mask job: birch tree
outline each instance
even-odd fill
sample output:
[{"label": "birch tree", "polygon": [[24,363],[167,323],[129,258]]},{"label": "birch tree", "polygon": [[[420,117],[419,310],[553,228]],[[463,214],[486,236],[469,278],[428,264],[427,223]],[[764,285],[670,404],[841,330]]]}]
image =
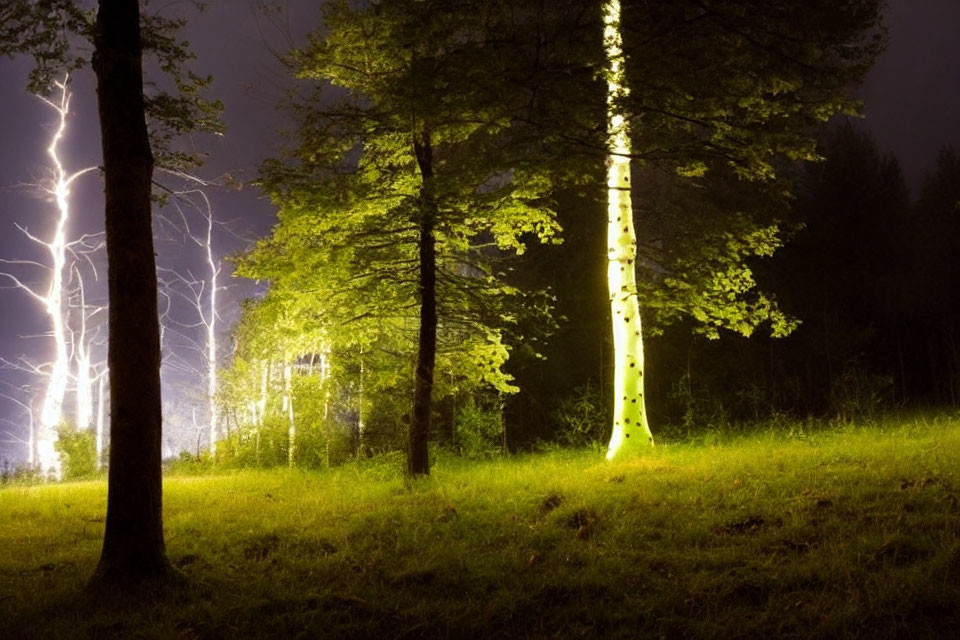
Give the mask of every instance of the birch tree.
[{"label": "birch tree", "polygon": [[[766,223],[741,209],[727,210],[728,232],[703,235],[702,247],[679,258],[664,251],[665,246],[636,236],[635,228],[644,226],[631,198],[643,189],[631,180],[631,161],[641,168],[641,178],[655,169],[706,187],[709,175],[720,173],[753,185],[758,197],[784,204],[791,185],[783,179],[784,168],[798,161],[818,159],[812,132],[835,113],[856,113],[858,107],[849,90],[863,76],[882,47],[882,31],[879,27],[880,4],[873,0],[804,3],[751,0],[630,3],[622,6],[620,0],[606,0],[602,6],[607,112],[608,281],[614,341],[613,429],[607,458],[653,443],[644,404],[641,315],[684,313],[699,322],[708,338],[717,338],[721,328],[747,335],[766,324],[774,335],[785,335],[796,325],[777,308],[774,298],[757,291],[746,258],[767,255],[778,245],[776,218]],[[648,295],[655,284],[668,295]],[[637,268],[650,280],[636,282]],[[646,292],[643,307],[637,297]],[[651,265],[650,255],[661,260]]]},{"label": "birch tree", "polygon": [[[37,96],[56,115],[55,125],[47,147],[51,179],[39,186],[53,201],[56,212],[53,227],[45,239],[41,233],[30,231],[27,226],[17,225],[24,237],[41,248],[47,259],[41,262],[16,259],[0,259],[0,263],[41,268],[48,276],[46,288],[31,285],[12,273],[0,271],[0,275],[41,305],[49,322],[49,334],[53,344],[53,360],[38,366],[24,361],[7,365],[40,376],[44,382],[39,421],[35,435],[36,461],[44,475],[51,473],[56,480],[61,477],[61,463],[56,448],[57,432],[64,420],[64,404],[71,377],[71,363],[76,355],[77,427],[84,428],[88,425],[89,358],[86,325],[88,319],[82,277],[73,259],[98,251],[102,246],[98,237],[83,235],[71,240],[71,189],[76,180],[93,171],[94,167],[71,171],[64,166],[61,146],[69,128],[71,93],[69,89],[69,76],[54,82],[52,97]],[[79,294],[79,336],[70,327],[70,291],[75,275]]]},{"label": "birch tree", "polygon": [[614,351],[614,383],[613,428],[607,456],[612,459],[631,438],[653,444],[653,438],[647,419],[644,394],[644,361],[640,309],[637,294],[636,270],[637,242],[631,196],[631,146],[625,118],[620,101],[629,92],[625,82],[623,46],[620,30],[621,12],[620,0],[608,0],[604,7],[604,42],[607,61],[607,121],[609,140],[607,164],[607,194],[608,290],[610,302]]},{"label": "birch tree", "polygon": [[[196,273],[191,269],[160,268],[161,284],[169,303],[163,318],[171,332],[176,336],[174,343],[198,356],[201,362],[199,366],[194,364],[193,359],[176,353],[171,353],[168,364],[177,370],[202,379],[206,389],[205,400],[207,421],[208,447],[211,455],[216,456],[216,444],[220,437],[220,416],[217,398],[218,382],[219,309],[218,298],[223,290],[221,261],[214,248],[214,232],[218,225],[206,189],[212,187],[211,183],[181,171],[167,173],[188,183],[186,188],[165,188],[164,200],[173,210],[172,216],[159,216],[160,227],[172,227],[172,233],[182,235],[186,242],[200,250],[204,273]],[[191,316],[185,319],[173,307],[184,307]]]}]

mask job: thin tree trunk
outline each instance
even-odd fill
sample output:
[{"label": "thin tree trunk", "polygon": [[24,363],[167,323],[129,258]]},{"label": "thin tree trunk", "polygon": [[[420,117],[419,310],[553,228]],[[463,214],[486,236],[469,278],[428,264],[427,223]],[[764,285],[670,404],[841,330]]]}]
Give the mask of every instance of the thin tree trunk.
[{"label": "thin tree trunk", "polygon": [[327,385],[330,374],[330,360],[331,354],[327,352],[321,355],[320,371],[321,385],[324,389],[323,422],[324,426],[325,458],[325,466],[329,469],[331,465],[331,429],[330,420],[331,416],[330,405],[331,392]]},{"label": "thin tree trunk", "polygon": [[902,405],[906,405],[908,392],[907,385],[907,378],[905,368],[903,348],[902,341],[901,328],[898,326],[896,330],[897,338],[897,350],[900,378],[900,402]]},{"label": "thin tree trunk", "polygon": [[364,407],[364,376],[365,372],[364,367],[363,349],[361,346],[360,351],[359,371],[357,431],[357,440],[355,453],[355,457],[359,459],[365,453],[366,443]]},{"label": "thin tree trunk", "polygon": [[262,361],[261,364],[262,369],[261,373],[260,390],[260,395],[257,406],[258,417],[257,422],[258,428],[263,426],[266,412],[268,391],[268,387],[270,372],[270,361]]},{"label": "thin tree trunk", "polygon": [[292,391],[292,365],[289,359],[285,358],[283,372],[284,387],[283,406],[287,413],[288,421],[288,465],[293,468],[294,465],[296,444],[296,430]]},{"label": "thin tree trunk", "polygon": [[608,283],[614,343],[614,395],[613,428],[607,458],[612,459],[623,451],[653,444],[653,439],[647,421],[644,392],[644,364],[642,334],[636,279],[636,257],[637,241],[633,218],[630,176],[630,141],[624,117],[616,101],[626,94],[623,51],[620,30],[620,0],[608,0],[604,6],[604,40],[608,64],[608,91],[607,95],[609,147],[607,163],[608,211]]},{"label": "thin tree trunk", "polygon": [[58,156],[60,143],[65,129],[70,95],[65,81],[61,86],[61,102],[57,109],[59,116],[59,126],[48,149],[53,165],[56,183],[54,190],[59,214],[53,237],[50,243],[46,245],[50,252],[52,261],[50,268],[51,278],[49,291],[43,299],[51,324],[51,336],[54,340],[55,350],[55,359],[52,365],[42,406],[39,429],[36,438],[38,456],[43,478],[52,470],[55,480],[62,477],[62,462],[56,448],[59,435],[58,430],[63,420],[63,405],[68,383],[69,367],[68,331],[64,295],[64,288],[67,265],[66,227],[69,220],[68,186],[71,179],[66,176]]},{"label": "thin tree trunk", "polygon": [[117,586],[156,581],[172,574],[166,555],[162,523],[161,439],[162,435],[159,325],[157,301],[157,282],[151,220],[151,185],[153,161],[145,120],[140,37],[139,4],[137,0],[101,0],[95,28],[93,65],[96,75],[105,178],[105,201],[109,304],[110,432],[111,436],[107,512],[102,553],[90,586]]},{"label": "thin tree trunk", "polygon": [[268,388],[270,373],[270,360],[260,361],[261,374],[260,377],[260,396],[257,402],[253,404],[253,411],[255,431],[255,454],[257,467],[260,467],[260,460],[261,436],[265,419],[267,404]]},{"label": "thin tree trunk", "polygon": [[256,466],[260,468],[260,453],[262,429],[265,416],[266,402],[266,391],[269,362],[261,361],[262,372],[261,373],[261,392],[263,400],[253,403],[252,412],[254,417],[255,439],[255,458]]},{"label": "thin tree trunk", "polygon": [[80,301],[80,331],[74,338],[77,366],[75,398],[76,398],[76,425],[78,430],[85,431],[91,429],[93,416],[93,380],[91,376],[90,345],[87,339],[87,309],[85,297],[85,291],[83,279],[78,270],[76,270]]},{"label": "thin tree trunk", "polygon": [[103,371],[100,375],[98,382],[98,398],[95,441],[96,443],[97,468],[101,468],[103,463],[103,449],[105,414],[106,386],[109,371]]},{"label": "thin tree trunk", "polygon": [[215,457],[218,434],[219,408],[216,401],[217,381],[217,345],[216,336],[218,275],[220,270],[219,264],[214,258],[212,248],[212,233],[214,221],[212,211],[208,210],[207,231],[205,246],[206,256],[210,272],[209,320],[206,324],[207,337],[207,381],[208,385],[207,394],[209,416],[210,448],[211,457]]},{"label": "thin tree trunk", "polygon": [[422,179],[419,224],[420,237],[419,246],[419,279],[418,288],[420,308],[420,320],[412,418],[410,427],[407,471],[412,476],[429,474],[429,462],[428,443],[430,430],[436,347],[437,319],[436,296],[436,263],[435,228],[437,208],[433,186],[434,173],[430,134],[425,132],[420,138],[414,140],[414,148]]}]

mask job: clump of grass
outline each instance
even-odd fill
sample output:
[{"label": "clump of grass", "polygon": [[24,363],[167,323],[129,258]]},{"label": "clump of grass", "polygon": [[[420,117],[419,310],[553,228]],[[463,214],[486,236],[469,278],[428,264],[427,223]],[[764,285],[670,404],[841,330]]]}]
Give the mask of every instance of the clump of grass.
[{"label": "clump of grass", "polygon": [[327,472],[283,470],[169,477],[165,484],[165,523],[169,555],[192,586],[175,601],[154,601],[135,611],[86,610],[76,596],[95,564],[103,528],[105,485],[100,482],[5,488],[0,497],[0,637],[13,638],[418,637],[797,637],[950,637],[960,617],[960,420],[918,421],[780,432],[762,429],[695,442],[666,444],[632,460],[609,465],[591,451],[559,451],[468,463],[441,457],[431,478],[405,483],[395,462],[344,467]]}]

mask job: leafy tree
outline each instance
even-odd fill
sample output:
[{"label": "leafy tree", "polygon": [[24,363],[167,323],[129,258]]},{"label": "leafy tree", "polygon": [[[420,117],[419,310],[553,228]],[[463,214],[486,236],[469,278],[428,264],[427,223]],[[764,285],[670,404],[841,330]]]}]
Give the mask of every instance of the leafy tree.
[{"label": "leafy tree", "polygon": [[798,331],[782,342],[757,345],[753,357],[744,357],[758,372],[747,385],[766,392],[769,405],[783,412],[830,414],[848,419],[868,415],[894,401],[903,402],[908,394],[903,374],[912,358],[911,335],[917,319],[910,300],[915,297],[917,263],[913,248],[916,231],[908,190],[896,158],[882,155],[871,137],[847,121],[827,129],[820,138],[818,151],[826,160],[807,165],[798,182],[790,219],[795,228],[789,243],[757,271],[765,286],[777,291],[783,308],[802,322]]},{"label": "leafy tree", "polygon": [[[646,2],[627,5],[621,13],[619,0],[603,3],[607,68],[608,234],[608,281],[615,341],[614,426],[608,457],[652,440],[644,407],[642,342],[638,290],[633,274],[637,262],[634,208],[631,201],[630,159],[694,180],[703,180],[711,170],[726,169],[742,179],[778,188],[776,162],[816,159],[811,128],[836,113],[856,109],[848,90],[867,70],[880,49],[879,3],[874,0],[853,0],[843,3],[742,0],[733,2]],[[707,334],[716,335],[716,326],[750,334],[758,324],[771,322],[774,333],[783,333],[791,326],[767,297],[753,295],[753,301],[741,299],[754,285],[742,261],[745,256],[768,253],[777,243],[774,227],[756,228],[749,217],[733,215],[732,231],[718,236],[728,246],[707,256],[713,276],[702,278],[703,270],[675,260],[676,271],[660,280],[682,298],[686,312],[712,327]]]},{"label": "leafy tree", "polygon": [[[925,296],[926,280],[917,276],[918,260],[925,252],[918,237],[926,225],[913,215],[908,191],[896,159],[882,154],[871,137],[855,124],[844,120],[829,127],[819,136],[817,152],[825,160],[806,164],[796,180],[795,195],[784,223],[789,230],[789,241],[771,257],[747,262],[763,290],[776,291],[781,310],[802,324],[784,340],[760,336],[750,340],[729,333],[714,341],[690,335],[692,320],[677,319],[677,327],[661,326],[663,333],[651,341],[654,378],[659,388],[651,394],[652,410],[665,422],[675,420],[692,429],[716,422],[767,419],[776,415],[830,415],[845,418],[866,416],[892,403],[931,397],[926,375],[929,365],[926,341],[931,334],[918,298]],[[671,210],[663,201],[678,202],[672,190],[650,190],[646,199],[655,209]],[[697,196],[682,190],[680,201]],[[730,196],[728,187],[710,192]]]},{"label": "leafy tree", "polygon": [[249,417],[242,423],[252,431],[257,453],[264,425],[283,418],[287,426],[286,445],[288,462],[292,467],[298,442],[297,418],[293,376],[296,363],[304,355],[325,357],[326,345],[319,326],[309,323],[309,314],[300,314],[295,300],[279,291],[272,291],[263,300],[246,302],[239,324],[234,329],[234,360],[220,387],[218,401],[229,411]]},{"label": "leafy tree", "polygon": [[[613,396],[613,422],[620,425],[612,439],[623,444],[628,419],[639,435],[630,444],[649,442],[639,374],[643,368],[641,318],[654,332],[690,317],[697,331],[715,339],[725,329],[749,336],[765,325],[775,336],[789,333],[795,323],[780,311],[773,297],[757,290],[750,264],[754,257],[769,255],[781,242],[778,223],[785,217],[793,173],[799,161],[816,159],[815,132],[833,114],[858,110],[849,93],[883,46],[877,0],[853,0],[845,3],[747,0],[727,3],[694,1],[615,2],[528,3],[538,13],[526,33],[536,53],[511,68],[511,78],[536,96],[529,117],[551,155],[573,158],[578,166],[564,163],[582,199],[583,215],[597,215],[593,202],[604,198],[608,215],[609,314],[620,346],[615,352],[615,384],[603,387]],[[597,335],[593,351],[602,354],[605,340]],[[583,296],[582,291],[558,291],[561,302],[566,295]],[[589,322],[579,310],[566,315]],[[575,224],[575,233],[592,242]],[[597,371],[609,361],[600,357]]]},{"label": "leafy tree", "polygon": [[311,291],[331,326],[346,320],[370,320],[371,331],[410,330],[410,311],[416,311],[416,360],[408,453],[408,472],[413,475],[429,473],[428,448],[439,340],[459,345],[457,355],[475,366],[454,366],[456,373],[507,391],[513,390],[500,368],[507,354],[498,325],[511,320],[505,300],[519,293],[502,282],[494,264],[504,251],[523,252],[527,236],[550,240],[557,229],[545,198],[550,182],[529,159],[533,142],[515,134],[519,98],[504,71],[511,63],[493,43],[504,26],[504,4],[486,1],[383,0],[365,6],[336,1],[326,8],[324,30],[311,38],[311,46],[290,56],[300,77],[319,82],[320,90],[301,111],[300,144],[289,163],[273,162],[265,167],[264,186],[281,209],[280,224],[272,239],[260,245],[243,274],[271,278],[273,285],[301,293]]}]

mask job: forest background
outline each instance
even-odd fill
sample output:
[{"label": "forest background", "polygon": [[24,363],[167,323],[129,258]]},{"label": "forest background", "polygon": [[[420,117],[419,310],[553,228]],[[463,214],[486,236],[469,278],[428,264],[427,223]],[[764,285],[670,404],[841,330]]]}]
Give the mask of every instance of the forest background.
[{"label": "forest background", "polygon": [[[852,419],[894,409],[955,406],[958,390],[957,309],[947,292],[955,290],[958,274],[951,258],[959,239],[955,211],[960,180],[956,154],[946,146],[911,193],[894,157],[884,155],[859,125],[836,121],[821,137],[821,151],[827,160],[797,172],[797,195],[781,225],[788,242],[776,255],[749,263],[762,290],[776,296],[782,310],[803,322],[790,337],[773,339],[758,335],[746,340],[724,331],[716,341],[695,333],[688,321],[660,322],[651,317],[652,338],[648,343],[648,401],[651,418],[664,437],[722,425],[789,416]],[[437,440],[458,450],[494,451],[499,447],[526,448],[540,441],[572,439],[601,440],[606,427],[604,391],[610,385],[610,350],[602,260],[602,228],[579,223],[603,214],[602,203],[567,193],[557,198],[557,213],[567,239],[563,245],[533,249],[512,266],[526,285],[548,285],[558,304],[551,316],[558,326],[536,346],[547,359],[535,358],[521,345],[506,369],[520,390],[517,394],[450,395],[438,406]],[[315,446],[303,448],[303,465],[327,464],[357,453],[359,411],[348,408],[330,416],[337,429],[317,428]],[[402,447],[403,426],[395,414],[370,421],[371,452]],[[345,406],[353,403],[360,389],[360,361],[342,367],[338,394]],[[317,424],[327,390],[312,400],[300,390],[303,422]],[[637,194],[650,203],[677,201],[669,186],[655,185]],[[171,438],[168,454],[206,448],[191,436]],[[273,404],[283,405],[282,382],[278,379]],[[408,397],[407,390],[396,387],[398,399]],[[228,412],[221,431],[231,431]],[[241,438],[240,421],[235,419],[236,438]],[[280,421],[276,430],[285,434],[288,428]],[[651,210],[670,208],[651,203]]]}]

